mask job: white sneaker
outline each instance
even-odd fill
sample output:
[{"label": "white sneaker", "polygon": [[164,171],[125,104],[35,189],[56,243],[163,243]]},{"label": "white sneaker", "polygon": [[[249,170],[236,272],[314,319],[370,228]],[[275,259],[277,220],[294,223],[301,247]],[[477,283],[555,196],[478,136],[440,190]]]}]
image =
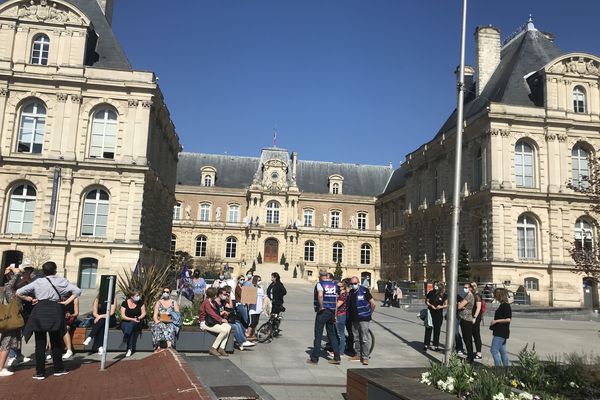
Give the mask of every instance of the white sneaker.
[{"label": "white sneaker", "polygon": [[0,377],[10,376],[14,374],[14,372],[7,370],[9,369],[3,368],[0,371]]},{"label": "white sneaker", "polygon": [[12,367],[16,360],[16,357],[11,357],[9,358],[8,359],[6,363],[6,367]]},{"label": "white sneaker", "polygon": [[256,343],[248,341],[244,341],[246,342],[242,343],[242,346],[249,347],[255,346],[256,344]]},{"label": "white sneaker", "polygon": [[17,362],[18,364],[27,363],[31,361],[31,358],[27,357],[24,357],[24,355],[21,359],[17,359]]},{"label": "white sneaker", "polygon": [[47,361],[52,360],[52,356],[51,354],[47,354],[46,357],[46,359]]},{"label": "white sneaker", "polygon": [[103,347],[99,347],[98,349],[98,353],[99,355],[103,355],[104,354],[104,350]]},{"label": "white sneaker", "polygon": [[130,349],[128,350],[127,351],[125,355],[125,357],[130,357],[132,355],[132,351]]},{"label": "white sneaker", "polygon": [[88,346],[91,343],[92,339],[91,337],[87,337],[84,341],[83,344],[84,346]]},{"label": "white sneaker", "polygon": [[62,359],[64,360],[69,359],[73,356],[73,352],[71,350],[67,350],[65,354],[63,354]]},{"label": "white sneaker", "polygon": [[244,350],[244,346],[243,345],[239,345],[239,350],[242,351]]}]

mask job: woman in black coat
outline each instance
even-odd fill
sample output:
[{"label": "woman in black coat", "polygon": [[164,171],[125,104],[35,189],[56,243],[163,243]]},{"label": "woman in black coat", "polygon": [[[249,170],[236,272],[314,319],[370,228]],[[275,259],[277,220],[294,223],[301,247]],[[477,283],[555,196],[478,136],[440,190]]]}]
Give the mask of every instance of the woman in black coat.
[{"label": "woman in black coat", "polygon": [[287,293],[286,289],[280,279],[280,275],[276,272],[271,274],[271,283],[267,289],[267,297],[271,300],[272,304],[272,314],[280,314],[284,301],[284,297]]}]

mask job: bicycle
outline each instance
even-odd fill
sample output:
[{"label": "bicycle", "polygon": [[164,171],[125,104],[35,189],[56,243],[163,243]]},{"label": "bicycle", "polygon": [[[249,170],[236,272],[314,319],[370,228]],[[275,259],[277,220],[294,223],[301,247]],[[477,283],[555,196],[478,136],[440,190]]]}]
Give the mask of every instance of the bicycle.
[{"label": "bicycle", "polygon": [[[368,353],[368,355],[372,354],[375,344],[375,337],[371,329],[368,330],[370,337],[370,347]],[[348,336],[346,336],[346,343],[348,343]],[[353,344],[351,344],[351,348],[353,349]],[[348,346],[347,347],[348,349]]]},{"label": "bicycle", "polygon": [[263,343],[271,339],[279,336],[281,332],[280,327],[281,322],[283,318],[283,312],[285,311],[285,307],[281,307],[280,313],[276,314],[271,314],[270,319],[259,327],[256,333],[256,338],[259,343]]}]

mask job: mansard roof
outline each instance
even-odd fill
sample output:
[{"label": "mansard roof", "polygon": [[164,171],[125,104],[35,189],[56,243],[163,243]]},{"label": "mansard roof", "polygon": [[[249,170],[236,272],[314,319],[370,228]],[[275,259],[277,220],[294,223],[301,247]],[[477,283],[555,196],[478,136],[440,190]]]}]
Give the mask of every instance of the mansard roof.
[{"label": "mansard roof", "polygon": [[405,173],[406,172],[404,168],[400,167],[393,172],[389,180],[386,185],[385,189],[380,197],[381,197],[394,192],[400,189],[404,186],[406,182]]},{"label": "mansard roof", "polygon": [[[177,183],[181,185],[199,186],[201,182],[200,171],[202,167],[211,166],[217,169],[216,187],[247,189],[252,183],[256,174],[260,173],[263,163],[271,159],[275,159],[285,162],[288,166],[288,182],[291,178],[291,164],[286,150],[282,149],[271,148],[262,150],[261,157],[250,157],[195,153],[180,153],[177,171]],[[329,194],[328,182],[331,175],[341,175],[344,179],[343,194],[348,195],[370,196],[375,197],[383,191],[392,171],[388,166],[381,166],[299,160],[298,159],[296,177],[299,190],[308,193]]]}]

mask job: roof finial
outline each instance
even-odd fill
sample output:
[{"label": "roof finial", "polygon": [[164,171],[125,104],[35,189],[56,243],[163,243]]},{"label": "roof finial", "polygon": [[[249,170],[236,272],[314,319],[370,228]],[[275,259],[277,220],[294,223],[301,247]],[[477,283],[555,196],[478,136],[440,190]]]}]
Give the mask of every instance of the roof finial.
[{"label": "roof finial", "polygon": [[536,30],[535,25],[534,27],[533,19],[531,14],[529,14],[529,16],[527,24],[527,31],[531,31]]}]

